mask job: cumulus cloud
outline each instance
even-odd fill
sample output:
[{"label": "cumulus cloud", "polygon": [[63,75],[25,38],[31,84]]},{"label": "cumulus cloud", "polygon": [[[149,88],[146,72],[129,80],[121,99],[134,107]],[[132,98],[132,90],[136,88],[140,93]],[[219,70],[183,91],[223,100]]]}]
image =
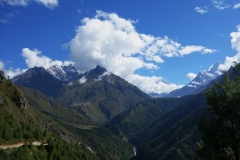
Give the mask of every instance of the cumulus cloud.
[{"label": "cumulus cloud", "polygon": [[46,56],[42,55],[42,52],[36,49],[32,50],[31,50],[28,48],[23,48],[22,50],[22,54],[21,54],[25,60],[26,63],[29,68],[38,67],[43,67],[47,69],[48,68],[51,66],[55,65],[62,66],[67,66],[65,65],[73,64],[73,62],[69,61],[62,62],[62,61],[57,60],[53,60]]},{"label": "cumulus cloud", "polygon": [[212,3],[214,7],[220,10],[222,10],[226,9],[230,7],[231,6],[226,4],[225,5],[224,0],[212,0]]},{"label": "cumulus cloud", "polygon": [[6,77],[12,78],[26,71],[27,70],[21,70],[20,68],[14,69],[11,67],[8,69],[3,68],[5,67],[5,66],[4,62],[0,60],[0,70],[3,70],[5,74]]},{"label": "cumulus cloud", "polygon": [[6,76],[10,78],[10,79],[15,77],[16,76],[21,74],[25,72],[27,69],[22,69],[18,68],[16,69],[10,68],[6,70],[4,70]]},{"label": "cumulus cloud", "polygon": [[171,83],[167,83],[162,77],[154,76],[143,76],[136,74],[132,74],[125,78],[132,84],[135,85],[139,88],[147,93],[157,93],[159,94],[164,92],[168,93],[176,89],[182,88],[185,85],[178,85]]},{"label": "cumulus cloud", "polygon": [[[159,68],[152,63],[163,63],[164,61],[161,57],[168,57],[181,56],[195,52],[209,53],[213,52],[213,50],[200,46],[183,46],[179,43],[174,41],[167,37],[155,37],[151,35],[141,34],[136,31],[134,25],[135,21],[123,19],[113,12],[109,14],[98,10],[96,16],[92,18],[85,18],[82,20],[82,24],[76,31],[76,36],[67,44],[70,48],[71,52],[70,56],[72,60],[76,61],[76,65],[79,69],[88,70],[98,65],[102,66],[116,73],[121,74],[128,72],[128,74],[132,74],[136,70],[148,66],[148,69]],[[66,47],[66,43],[62,46]]]},{"label": "cumulus cloud", "polygon": [[187,74],[187,77],[192,81],[197,75],[198,74],[192,73],[191,72]]},{"label": "cumulus cloud", "polygon": [[195,9],[194,10],[199,13],[202,14],[207,13],[209,8],[206,6],[205,7],[201,8],[203,7],[195,7]]},{"label": "cumulus cloud", "polygon": [[235,55],[231,57],[227,56],[225,59],[225,62],[218,67],[218,69],[223,71],[224,70],[228,70],[232,65],[233,67],[233,62],[240,62],[240,25],[238,25],[237,28],[237,32],[232,32],[230,35],[232,39],[231,40],[232,49],[236,50],[238,53]]},{"label": "cumulus cloud", "polygon": [[236,3],[238,4],[234,4],[233,9],[236,9],[240,8],[240,3]]},{"label": "cumulus cloud", "polygon": [[[162,85],[157,81],[164,78],[158,77],[143,77],[135,75],[136,70],[144,68],[151,70],[159,69],[158,63],[159,64],[164,62],[164,57],[181,57],[195,52],[199,52],[203,54],[216,51],[202,46],[193,46],[195,45],[184,46],[166,36],[164,37],[155,37],[151,35],[138,33],[135,29],[134,24],[138,22],[132,20],[119,17],[116,13],[106,13],[99,10],[93,18],[84,18],[81,25],[77,28],[75,37],[69,42],[63,45],[64,48],[68,47],[70,50],[70,59],[74,60],[76,68],[82,71],[87,71],[93,68],[97,65],[99,65],[105,68],[109,71],[122,77],[134,84],[137,82],[132,80],[138,78],[142,80],[141,85],[139,80],[137,85],[139,88],[147,92],[154,90],[167,92],[177,88],[182,87],[172,84],[166,84]],[[168,85],[170,88],[166,89]]]},{"label": "cumulus cloud", "polygon": [[1,5],[2,4],[5,3],[12,6],[23,6],[25,7],[33,1],[37,3],[42,4],[46,7],[52,9],[58,6],[58,0],[0,0]]}]

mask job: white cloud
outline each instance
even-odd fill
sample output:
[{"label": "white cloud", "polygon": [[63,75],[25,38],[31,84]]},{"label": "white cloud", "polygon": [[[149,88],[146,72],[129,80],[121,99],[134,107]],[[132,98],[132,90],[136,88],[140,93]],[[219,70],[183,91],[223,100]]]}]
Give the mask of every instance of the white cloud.
[{"label": "white cloud", "polygon": [[32,1],[30,0],[0,0],[1,3],[5,2],[6,3],[9,5],[16,6],[26,6]]},{"label": "white cloud", "polygon": [[[9,5],[16,6],[24,6],[24,7],[31,3],[33,1],[31,0],[0,0],[0,3],[3,4],[4,2]],[[40,4],[42,4],[46,7],[52,9],[58,6],[58,0],[33,0],[36,2]]]},{"label": "white cloud", "polygon": [[46,69],[53,65],[64,66],[71,64],[73,64],[73,62],[71,61],[67,61],[63,62],[58,60],[53,60],[48,57],[44,56],[41,51],[37,50],[38,49],[31,50],[28,48],[23,48],[22,50],[22,54],[21,54],[25,59],[25,61],[27,65],[29,68],[38,67],[44,67]]},{"label": "white cloud", "polygon": [[238,52],[240,52],[240,23],[237,27],[237,32],[233,32],[229,35],[232,37],[231,42],[233,50],[234,49]]},{"label": "white cloud", "polygon": [[6,70],[5,68],[4,70],[5,65],[3,61],[0,60],[0,70],[3,70],[5,74],[6,77],[12,78],[26,71],[25,69],[22,70],[18,68],[17,69],[13,69],[11,66],[10,68]]},{"label": "white cloud", "polygon": [[223,70],[228,70],[233,64],[233,62],[240,62],[240,25],[238,25],[237,28],[237,32],[232,32],[230,35],[232,39],[231,38],[232,49],[235,49],[238,53],[232,57],[227,56],[225,59],[225,60],[224,64],[222,64],[217,68],[220,70],[225,71]]},{"label": "white cloud", "polygon": [[203,7],[195,7],[195,9],[194,10],[199,13],[202,14],[207,13],[209,8],[206,6],[205,7],[201,8]]},{"label": "white cloud", "polygon": [[212,53],[218,51],[214,49],[209,49],[204,47],[201,51],[202,51],[202,54]]},{"label": "white cloud", "polygon": [[187,77],[192,81],[197,75],[198,74],[192,73],[191,72],[187,74]]},{"label": "white cloud", "polygon": [[155,93],[159,93],[159,94],[164,92],[168,93],[176,89],[182,88],[185,85],[178,85],[171,83],[166,83],[166,82],[162,77],[152,76],[143,76],[136,74],[131,74],[133,75],[128,75],[130,76],[126,78],[131,84],[135,85],[139,88],[147,93],[151,93],[151,92]]},{"label": "white cloud", "polygon": [[35,2],[43,4],[45,7],[52,9],[58,6],[58,0],[35,0]]},{"label": "white cloud", "polygon": [[25,72],[27,69],[22,69],[18,68],[16,69],[10,68],[6,70],[4,70],[6,76],[10,78],[10,79]]},{"label": "white cloud", "polygon": [[[133,76],[136,70],[143,68],[150,69],[158,69],[157,63],[164,63],[163,57],[171,57],[182,56],[196,52],[207,53],[215,51],[201,46],[196,46],[192,45],[188,46],[183,46],[179,43],[171,39],[166,36],[162,38],[150,35],[138,33],[135,29],[134,24],[138,22],[119,17],[116,13],[106,13],[98,10],[96,14],[93,18],[84,18],[81,25],[77,28],[75,37],[69,42],[63,45],[64,48],[70,48],[70,58],[74,61],[77,68],[82,71],[87,71],[93,68],[97,65],[99,65],[107,69],[107,70],[124,78],[130,82],[133,82],[132,79],[137,77],[141,79],[144,77],[137,76]],[[171,86],[167,89],[163,87],[156,87],[156,83],[151,84],[149,81],[147,87],[151,88],[155,88],[155,91],[170,91],[170,89],[177,89],[179,86],[172,84],[164,84]],[[147,92],[151,90],[138,83],[138,87]],[[151,81],[149,77],[145,79]],[[161,82],[157,85],[161,86]],[[154,87],[148,87],[153,85]]]},{"label": "white cloud", "polygon": [[230,5],[228,5],[224,4],[224,1],[226,0],[212,0],[212,3],[214,7],[220,10],[222,10],[226,9],[230,7]]},{"label": "white cloud", "polygon": [[237,9],[240,8],[240,3],[237,3],[236,5],[235,3],[233,9]]},{"label": "white cloud", "polygon": [[0,60],[0,70],[3,70],[4,68],[4,62]]},{"label": "white cloud", "polygon": [[215,52],[216,50],[209,49],[202,46],[196,46],[190,45],[192,46],[188,46],[182,47],[182,48],[179,52],[181,56],[190,54],[194,52],[201,52],[203,54]]}]

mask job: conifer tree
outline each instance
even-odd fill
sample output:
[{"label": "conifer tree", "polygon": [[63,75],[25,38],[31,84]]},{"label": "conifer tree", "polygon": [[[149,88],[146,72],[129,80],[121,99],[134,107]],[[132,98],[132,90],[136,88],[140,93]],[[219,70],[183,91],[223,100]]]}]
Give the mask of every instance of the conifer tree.
[{"label": "conifer tree", "polygon": [[223,83],[217,83],[207,91],[206,95],[207,105],[207,110],[209,114],[206,118],[202,116],[199,122],[198,126],[200,131],[201,137],[201,142],[197,143],[198,147],[197,153],[199,158],[201,159],[236,160],[240,160],[240,78],[237,74],[236,68],[240,68],[240,64],[236,64],[235,68],[233,70],[234,76],[231,80],[224,71]]}]

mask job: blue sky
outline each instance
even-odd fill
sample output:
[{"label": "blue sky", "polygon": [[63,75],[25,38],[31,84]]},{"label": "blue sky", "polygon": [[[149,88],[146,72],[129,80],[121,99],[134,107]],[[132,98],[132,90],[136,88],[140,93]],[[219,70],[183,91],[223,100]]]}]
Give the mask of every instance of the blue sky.
[{"label": "blue sky", "polygon": [[81,71],[89,70],[98,64],[104,67],[108,70],[124,78],[146,92],[169,92],[186,84],[201,70],[206,70],[215,62],[220,61],[222,64],[220,69],[226,69],[230,66],[232,61],[239,61],[240,27],[237,26],[240,24],[240,1],[232,0],[171,0],[151,1],[143,0],[139,1],[135,0],[128,1],[124,0],[46,0],[0,0],[0,69],[4,69],[8,75],[13,76],[26,70],[27,68],[35,66],[42,66],[46,68],[53,64],[66,65],[73,61],[76,67]]}]

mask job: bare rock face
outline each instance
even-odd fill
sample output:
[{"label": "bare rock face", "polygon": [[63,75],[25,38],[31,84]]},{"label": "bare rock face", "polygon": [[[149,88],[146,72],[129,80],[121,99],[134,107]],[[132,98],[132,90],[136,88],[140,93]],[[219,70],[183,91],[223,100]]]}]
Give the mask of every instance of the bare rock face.
[{"label": "bare rock face", "polygon": [[26,97],[23,97],[17,100],[19,101],[17,103],[19,108],[23,109],[27,109],[28,108],[28,104],[25,98]]},{"label": "bare rock face", "polygon": [[0,84],[4,83],[2,82],[6,80],[5,75],[4,77],[4,73],[1,69],[0,72]]}]

